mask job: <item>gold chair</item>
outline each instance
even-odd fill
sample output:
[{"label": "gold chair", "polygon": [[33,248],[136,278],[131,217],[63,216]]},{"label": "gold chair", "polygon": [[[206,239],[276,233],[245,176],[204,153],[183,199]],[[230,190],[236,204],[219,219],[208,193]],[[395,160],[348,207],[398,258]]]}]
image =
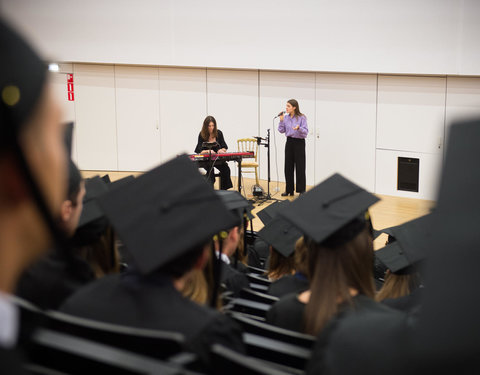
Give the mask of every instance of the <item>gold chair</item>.
[{"label": "gold chair", "polygon": [[[246,138],[242,139],[238,139],[237,142],[238,152],[243,152],[254,151],[254,161],[250,158],[242,159],[241,164],[242,176],[244,172],[251,173],[255,173],[256,185],[259,185],[258,170],[259,165],[257,161],[258,149],[258,144],[256,139],[252,138]],[[245,167],[249,170],[244,171]]]}]

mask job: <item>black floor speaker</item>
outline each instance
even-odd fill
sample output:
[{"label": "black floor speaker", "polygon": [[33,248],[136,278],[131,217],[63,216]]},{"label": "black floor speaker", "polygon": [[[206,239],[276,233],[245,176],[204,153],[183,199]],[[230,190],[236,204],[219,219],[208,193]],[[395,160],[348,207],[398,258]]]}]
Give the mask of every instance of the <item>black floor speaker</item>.
[{"label": "black floor speaker", "polygon": [[419,192],[419,158],[410,158],[398,157],[397,190],[400,190],[414,192]]}]

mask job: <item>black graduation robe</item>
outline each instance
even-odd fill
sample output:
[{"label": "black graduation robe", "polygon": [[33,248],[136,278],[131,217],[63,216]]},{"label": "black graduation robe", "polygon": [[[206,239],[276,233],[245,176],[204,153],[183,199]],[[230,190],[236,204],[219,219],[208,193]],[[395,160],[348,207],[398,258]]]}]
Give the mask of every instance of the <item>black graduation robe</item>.
[{"label": "black graduation robe", "polygon": [[393,299],[386,299],[381,302],[385,305],[398,310],[406,312],[412,312],[416,311],[420,308],[421,304],[421,300],[424,288],[417,288],[409,295]]},{"label": "black graduation robe", "polygon": [[275,303],[272,306],[266,314],[266,322],[275,326],[303,333],[304,328],[303,327],[305,304],[298,300],[298,293],[293,293],[285,296]]},{"label": "black graduation robe", "polygon": [[303,292],[309,289],[309,284],[308,280],[304,275],[300,274],[293,275],[286,275],[275,281],[271,284],[268,290],[268,294],[280,298],[288,294],[294,293],[298,294]]},{"label": "black graduation robe", "polygon": [[65,251],[56,250],[41,259],[26,270],[22,275],[17,286],[16,295],[28,301],[41,308],[55,310],[72,294],[82,287],[95,279],[95,276],[89,265],[81,259]]},{"label": "black graduation robe", "polygon": [[360,375],[385,374],[399,375],[412,374],[407,354],[410,346],[408,342],[409,331],[413,329],[413,323],[408,315],[374,302],[363,300],[360,309],[345,311],[331,321],[319,335],[313,349],[311,358],[307,366],[307,374],[313,375],[324,374],[356,374]]},{"label": "black graduation robe", "polygon": [[24,358],[21,352],[17,349],[7,349],[0,346],[0,373],[3,375],[14,375],[27,374],[27,372],[23,369],[22,362],[24,362]]},{"label": "black graduation robe", "polygon": [[197,304],[181,295],[174,287],[170,279],[159,275],[145,277],[133,272],[129,272],[125,274],[108,276],[90,284],[69,298],[61,308],[62,312],[90,319],[116,324],[140,328],[178,332],[184,335],[191,350],[199,355],[207,363],[209,347],[214,343],[218,343],[239,352],[244,352],[240,327],[228,317],[221,314],[215,310]]},{"label": "black graduation robe", "polygon": [[221,281],[225,286],[227,291],[233,291],[234,296],[238,296],[240,292],[243,288],[249,288],[249,283],[248,279],[245,274],[235,269],[231,266],[222,261],[221,263],[222,267],[221,272]]}]

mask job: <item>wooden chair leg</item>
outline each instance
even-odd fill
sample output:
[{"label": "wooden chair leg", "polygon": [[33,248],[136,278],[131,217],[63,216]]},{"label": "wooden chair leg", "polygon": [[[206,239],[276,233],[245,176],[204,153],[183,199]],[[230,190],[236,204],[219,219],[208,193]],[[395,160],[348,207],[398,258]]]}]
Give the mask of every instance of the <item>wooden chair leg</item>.
[{"label": "wooden chair leg", "polygon": [[256,179],[256,183],[259,187],[258,169],[257,166],[256,168],[255,166],[255,175]]}]

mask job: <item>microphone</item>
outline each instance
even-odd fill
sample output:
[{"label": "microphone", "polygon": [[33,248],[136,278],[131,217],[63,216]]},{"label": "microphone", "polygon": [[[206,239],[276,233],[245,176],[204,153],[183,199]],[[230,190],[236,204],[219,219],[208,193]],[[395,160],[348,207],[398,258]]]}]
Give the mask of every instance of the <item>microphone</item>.
[{"label": "microphone", "polygon": [[273,118],[277,118],[285,114],[287,112],[283,111],[281,112],[276,116]]},{"label": "microphone", "polygon": [[261,141],[266,139],[264,139],[264,138],[256,136],[252,136],[253,139],[254,137],[257,141],[257,144],[260,145]]}]

